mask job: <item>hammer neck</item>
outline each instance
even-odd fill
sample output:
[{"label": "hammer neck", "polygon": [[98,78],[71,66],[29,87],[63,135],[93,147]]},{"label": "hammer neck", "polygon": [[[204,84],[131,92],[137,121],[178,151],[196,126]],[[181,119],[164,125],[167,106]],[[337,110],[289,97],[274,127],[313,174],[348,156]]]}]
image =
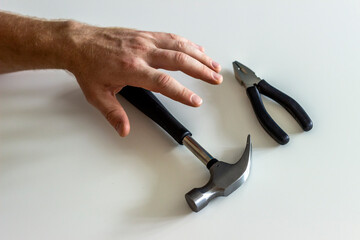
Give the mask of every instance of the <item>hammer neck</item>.
[{"label": "hammer neck", "polygon": [[200,160],[203,164],[208,165],[209,162],[215,158],[210,154],[196,141],[191,136],[187,135],[182,141],[183,145],[184,145]]}]

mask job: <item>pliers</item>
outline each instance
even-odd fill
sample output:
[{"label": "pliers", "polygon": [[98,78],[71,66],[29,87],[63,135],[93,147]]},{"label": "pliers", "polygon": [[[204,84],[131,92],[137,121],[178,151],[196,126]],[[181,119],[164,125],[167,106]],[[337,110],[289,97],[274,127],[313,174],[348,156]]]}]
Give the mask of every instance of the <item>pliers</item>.
[{"label": "pliers", "polygon": [[247,94],[250,100],[255,113],[261,125],[276,142],[283,145],[289,142],[289,137],[278,125],[271,117],[266,110],[261,99],[260,93],[272,99],[277,102],[287,110],[297,121],[304,131],[308,131],[312,129],[313,123],[309,116],[299,104],[292,98],[272,86],[264,80],[259,78],[252,70],[237,61],[233,61],[233,65],[235,77],[246,89]]}]

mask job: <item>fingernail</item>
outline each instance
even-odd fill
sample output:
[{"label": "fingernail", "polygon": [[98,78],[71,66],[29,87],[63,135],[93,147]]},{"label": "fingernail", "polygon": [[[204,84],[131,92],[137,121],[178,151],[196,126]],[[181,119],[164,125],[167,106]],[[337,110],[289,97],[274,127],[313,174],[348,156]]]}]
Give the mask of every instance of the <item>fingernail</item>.
[{"label": "fingernail", "polygon": [[213,75],[214,80],[218,81],[218,83],[221,83],[223,79],[222,75],[219,74],[215,72],[212,72],[212,77]]},{"label": "fingernail", "polygon": [[203,100],[198,96],[199,95],[193,94],[190,99],[193,104],[198,106],[202,104]]},{"label": "fingernail", "polygon": [[214,61],[212,61],[212,66],[215,70],[216,69],[220,67],[220,64]]}]

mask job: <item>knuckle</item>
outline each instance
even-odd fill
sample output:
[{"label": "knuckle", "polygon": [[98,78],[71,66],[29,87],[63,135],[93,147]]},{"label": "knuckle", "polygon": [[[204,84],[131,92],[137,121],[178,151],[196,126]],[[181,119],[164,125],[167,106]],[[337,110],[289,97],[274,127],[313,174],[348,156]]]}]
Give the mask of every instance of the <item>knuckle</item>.
[{"label": "knuckle", "polygon": [[180,64],[184,64],[188,59],[188,55],[185,55],[187,54],[181,52],[177,52],[175,55],[175,61]]},{"label": "knuckle", "polygon": [[163,73],[159,75],[157,79],[157,88],[159,89],[163,89],[169,86],[169,85],[171,81],[172,80],[170,76],[164,73]]},{"label": "knuckle", "polygon": [[174,40],[179,39],[179,36],[175,35],[177,34],[172,33],[168,33],[169,38],[174,39]]},{"label": "knuckle", "polygon": [[179,51],[180,50],[184,49],[185,45],[185,42],[181,41],[177,41],[176,43],[176,47]]},{"label": "knuckle", "polygon": [[154,35],[150,32],[142,31],[144,32],[140,32],[140,36],[145,40],[148,40],[153,41],[155,39]]},{"label": "knuckle", "polygon": [[167,51],[155,51],[155,53],[157,53],[162,57],[166,59],[170,59],[174,58],[174,57],[172,53],[173,52]]},{"label": "knuckle", "polygon": [[180,98],[184,98],[188,95],[188,91],[189,92],[187,88],[183,87],[182,88],[179,92],[179,94],[178,94]]},{"label": "knuckle", "polygon": [[139,68],[140,66],[140,61],[136,58],[126,58],[128,59],[124,59],[120,60],[120,65],[122,69],[127,70],[135,70]]},{"label": "knuckle", "polygon": [[139,35],[134,37],[131,39],[131,48],[135,50],[143,51],[145,52],[151,48],[150,44],[148,39],[143,36]]},{"label": "knuckle", "polygon": [[133,36],[132,43],[136,44],[140,44],[143,43],[143,37],[139,35],[138,35],[134,37]]}]

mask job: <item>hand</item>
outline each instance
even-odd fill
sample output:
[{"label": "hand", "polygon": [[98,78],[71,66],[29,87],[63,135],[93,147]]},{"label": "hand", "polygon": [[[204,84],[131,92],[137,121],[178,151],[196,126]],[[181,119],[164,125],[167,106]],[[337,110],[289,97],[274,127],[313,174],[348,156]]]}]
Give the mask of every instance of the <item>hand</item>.
[{"label": "hand", "polygon": [[201,105],[202,99],[170,76],[158,70],[160,68],[174,71],[179,70],[191,76],[213,84],[221,84],[222,76],[218,73],[222,67],[204,53],[204,48],[182,37],[168,33],[139,31],[130,29],[118,28],[101,28],[73,22],[69,35],[72,47],[69,70],[74,74],[88,102],[97,108],[122,137],[128,135],[130,130],[129,120],[125,111],[117,100],[115,95],[126,85],[141,87],[164,95],[187,105],[196,107]]}]

